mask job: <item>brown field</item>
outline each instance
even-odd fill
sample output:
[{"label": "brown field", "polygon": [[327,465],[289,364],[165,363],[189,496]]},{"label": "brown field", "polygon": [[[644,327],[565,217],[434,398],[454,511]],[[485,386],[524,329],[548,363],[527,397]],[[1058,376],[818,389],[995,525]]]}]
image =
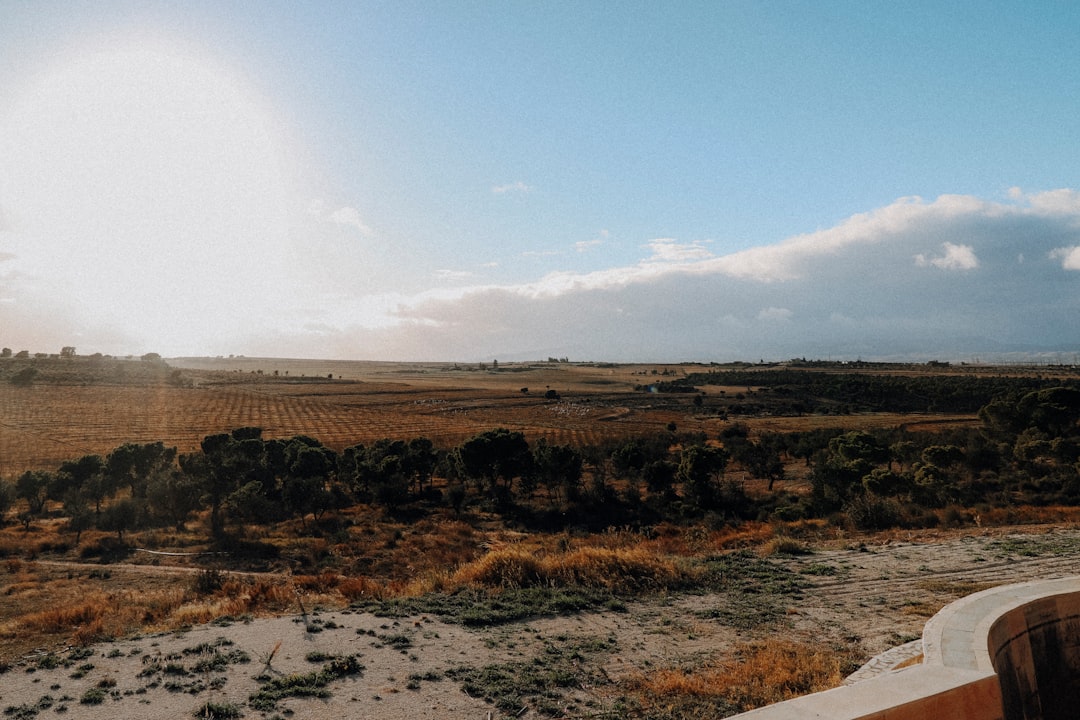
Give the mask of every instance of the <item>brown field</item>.
[{"label": "brown field", "polygon": [[[662,427],[675,420],[699,425],[677,409],[640,402],[648,396],[633,392],[630,372],[581,367],[518,366],[498,371],[456,370],[451,366],[247,360],[190,362],[197,368],[183,370],[192,387],[155,383],[0,385],[0,476],[9,476],[30,468],[54,468],[59,462],[88,453],[106,453],[123,442],[161,441],[186,453],[196,449],[203,436],[244,426],[261,426],[267,438],[307,434],[336,449],[382,438],[429,437],[440,446],[451,446],[479,432],[496,427],[505,427],[563,442],[585,444]],[[618,402],[623,395],[636,396],[634,411]],[[557,389],[560,400],[544,400],[546,389]]]},{"label": "brown field", "polygon": [[[657,380],[656,371],[681,376],[702,366],[603,365],[559,363],[502,364],[496,369],[451,364],[242,359],[179,359],[170,362],[192,386],[184,388],[161,380],[43,383],[24,388],[0,382],[0,477],[10,477],[28,469],[54,469],[62,462],[88,453],[105,454],[124,442],[163,442],[182,453],[196,450],[203,436],[244,426],[260,426],[268,438],[308,434],[336,450],[384,438],[430,437],[439,447],[450,447],[480,432],[498,427],[521,431],[529,437],[582,446],[662,430],[672,422],[682,431],[701,431],[713,436],[727,423],[705,408],[694,408],[691,395],[658,395],[633,389]],[[975,422],[973,417],[876,414],[853,417],[826,416],[731,418],[726,422],[746,422],[753,430],[781,432],[838,426],[887,427],[905,424],[911,427]],[[556,390],[560,399],[544,399],[547,390]]]}]

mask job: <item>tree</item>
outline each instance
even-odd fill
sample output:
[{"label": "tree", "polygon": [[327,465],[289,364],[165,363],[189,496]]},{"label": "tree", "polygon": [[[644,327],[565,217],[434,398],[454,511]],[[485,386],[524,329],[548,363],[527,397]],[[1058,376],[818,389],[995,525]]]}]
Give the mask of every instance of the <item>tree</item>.
[{"label": "tree", "polygon": [[[50,489],[51,498],[62,502],[72,490],[81,491],[88,486],[105,470],[105,463],[99,455],[87,454],[76,460],[62,462],[53,485]],[[108,490],[108,496],[115,492],[116,484],[107,479],[100,489]]]},{"label": "tree", "polygon": [[716,505],[718,494],[717,480],[725,470],[730,454],[722,448],[702,445],[694,445],[683,449],[677,471],[677,478],[682,482],[687,499],[703,509],[713,509]]},{"label": "tree", "polygon": [[763,440],[759,442],[749,441],[741,450],[739,459],[749,472],[752,477],[760,479],[768,479],[767,489],[772,492],[775,481],[784,478],[784,467],[780,457],[779,449]]},{"label": "tree", "polygon": [[190,515],[200,507],[200,488],[198,483],[191,477],[175,469],[161,469],[154,472],[147,481],[145,494],[151,514],[168,522],[179,531],[183,529],[184,524]]},{"label": "tree", "polygon": [[521,432],[501,428],[481,433],[466,441],[457,448],[457,457],[466,476],[487,485],[493,496],[498,494],[499,479],[502,481],[502,492],[509,496],[512,485],[513,478],[518,477],[528,470],[531,457],[528,442]]},{"label": "tree", "polygon": [[418,492],[422,492],[424,484],[427,483],[430,489],[432,477],[439,461],[439,454],[435,449],[434,444],[429,438],[421,436],[412,439],[408,442],[404,470],[409,479],[415,483]]},{"label": "tree", "polygon": [[100,517],[99,526],[103,529],[117,532],[118,539],[123,543],[123,533],[135,529],[138,517],[138,508],[136,502],[129,498],[123,498],[108,506]]},{"label": "tree", "polygon": [[23,473],[18,479],[16,485],[16,496],[27,501],[28,511],[32,514],[41,514],[48,499],[48,490],[53,481],[53,473],[42,470],[31,470]]},{"label": "tree", "polygon": [[833,505],[843,504],[853,492],[864,491],[863,478],[880,465],[890,461],[889,448],[881,443],[872,434],[862,431],[851,431],[829,439],[827,448],[816,453],[811,482],[815,497],[820,502]]},{"label": "tree", "polygon": [[141,444],[133,443],[125,443],[111,452],[105,463],[105,470],[115,488],[125,484],[131,488],[132,497],[139,498],[145,497],[148,478],[155,472],[167,470],[173,465],[177,452],[175,447],[167,448],[160,442]]},{"label": "tree", "polygon": [[532,451],[532,465],[533,473],[537,480],[546,487],[550,498],[558,498],[560,489],[564,491],[567,498],[574,498],[581,483],[583,464],[583,457],[580,451],[570,445],[553,445],[541,438]]},{"label": "tree", "polygon": [[69,518],[68,530],[76,534],[75,544],[78,545],[82,532],[92,527],[94,518],[86,499],[81,493],[73,490],[65,498],[63,502],[64,513]]},{"label": "tree", "polygon": [[218,539],[224,536],[224,522],[221,511],[224,501],[236,488],[236,480],[231,470],[232,454],[230,444],[234,442],[229,434],[222,433],[205,436],[200,445],[202,453],[182,454],[179,458],[180,469],[199,486],[206,502],[210,507],[211,534]]},{"label": "tree", "polygon": [[9,378],[9,382],[13,385],[25,387],[32,384],[39,371],[34,367],[28,366],[22,368],[16,372]]},{"label": "tree", "polygon": [[15,485],[7,480],[0,478],[0,525],[2,525],[4,516],[13,506],[17,497]]},{"label": "tree", "polygon": [[648,463],[642,470],[642,478],[651,493],[658,494],[669,497],[673,494],[677,470],[677,466],[668,460],[659,460]]},{"label": "tree", "polygon": [[76,357],[76,348],[73,346],[65,346],[61,349],[60,356],[62,358],[69,359]]},{"label": "tree", "polygon": [[113,496],[116,492],[116,486],[112,484],[111,479],[103,472],[99,472],[89,477],[78,489],[89,501],[93,502],[95,509],[95,514],[100,515],[102,505],[105,500]]},{"label": "tree", "polygon": [[333,498],[327,487],[336,468],[337,458],[333,451],[321,445],[317,440],[304,436],[295,436],[285,445],[285,457],[286,473],[283,480],[282,497],[286,510],[299,516],[302,522],[305,515],[310,512],[316,519],[331,506]]},{"label": "tree", "polygon": [[3,347],[0,351],[0,358],[8,359],[12,357],[12,348]]},{"label": "tree", "polygon": [[456,514],[460,514],[467,494],[465,486],[459,482],[452,482],[447,487],[447,501],[450,505]]},{"label": "tree", "polygon": [[629,478],[639,477],[646,466],[651,463],[667,459],[669,455],[670,439],[667,435],[656,435],[639,437],[628,440],[617,446],[611,453],[611,464],[615,474],[620,477]]},{"label": "tree", "polygon": [[1080,419],[1080,390],[1063,387],[1055,387],[1029,393],[1022,398],[1018,408],[1019,412],[1027,417],[1029,426],[1035,427],[1053,437],[1061,437],[1075,435],[1079,429],[1077,424]]}]

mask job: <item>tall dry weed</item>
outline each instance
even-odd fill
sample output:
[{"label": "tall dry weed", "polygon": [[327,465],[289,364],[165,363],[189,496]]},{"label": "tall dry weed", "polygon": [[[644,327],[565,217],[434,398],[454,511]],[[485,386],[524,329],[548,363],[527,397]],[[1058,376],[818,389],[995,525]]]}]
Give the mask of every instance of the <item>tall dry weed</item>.
[{"label": "tall dry weed", "polygon": [[627,592],[668,588],[684,579],[686,574],[673,560],[641,547],[628,547],[613,549],[594,547],[586,547],[566,553],[545,557],[542,561],[543,573],[552,584],[563,586],[580,586],[617,592]]},{"label": "tall dry weed", "polygon": [[494,550],[477,560],[461,567],[452,578],[453,583],[464,586],[478,586],[488,588],[523,588],[545,584],[545,577],[540,560],[532,553],[522,549],[512,547]]},{"label": "tall dry weed", "polygon": [[672,668],[658,669],[628,681],[629,689],[643,697],[645,704],[656,704],[682,697],[722,700],[737,708],[740,712],[838,686],[856,666],[857,654],[854,649],[834,649],[792,640],[775,639],[747,644],[737,649],[734,657],[694,669]]},{"label": "tall dry weed", "polygon": [[583,587],[621,592],[667,588],[684,580],[687,573],[671,558],[660,555],[647,548],[610,548],[592,546],[569,551],[540,555],[521,548],[513,547],[496,549],[477,560],[461,567],[444,582],[450,587],[466,586],[499,589],[541,586],[564,587]]}]

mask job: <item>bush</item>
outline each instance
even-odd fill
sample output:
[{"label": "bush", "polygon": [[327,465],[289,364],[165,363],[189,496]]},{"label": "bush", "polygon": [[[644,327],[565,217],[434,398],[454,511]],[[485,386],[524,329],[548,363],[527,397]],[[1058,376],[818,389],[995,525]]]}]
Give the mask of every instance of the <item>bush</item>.
[{"label": "bush", "polygon": [[199,595],[209,595],[221,589],[225,577],[223,573],[219,570],[211,568],[204,570],[195,576],[192,586],[193,591]]},{"label": "bush", "polygon": [[881,497],[868,492],[853,497],[844,507],[843,511],[850,523],[859,530],[880,530],[901,525],[902,515],[899,503],[895,499]]},{"label": "bush", "polygon": [[242,717],[242,712],[238,706],[230,703],[222,703],[208,702],[198,708],[194,713],[194,717],[210,720],[228,720]]},{"label": "bush", "polygon": [[99,705],[103,703],[107,697],[106,693],[103,689],[95,687],[87,690],[80,698],[80,704],[89,705]]}]

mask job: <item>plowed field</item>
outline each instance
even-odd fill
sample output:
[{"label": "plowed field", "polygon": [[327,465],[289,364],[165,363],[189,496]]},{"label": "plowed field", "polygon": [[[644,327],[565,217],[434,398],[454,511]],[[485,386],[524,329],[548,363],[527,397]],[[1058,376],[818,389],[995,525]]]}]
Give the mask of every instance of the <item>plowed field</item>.
[{"label": "plowed field", "polygon": [[684,374],[695,366],[582,365],[565,363],[515,364],[483,368],[441,364],[405,364],[259,359],[191,359],[171,361],[185,382],[89,377],[74,383],[70,374],[61,382],[38,381],[26,388],[0,382],[0,476],[9,477],[31,468],[55,469],[59,463],[88,453],[105,454],[124,442],[162,442],[183,452],[195,451],[204,435],[245,426],[260,426],[268,438],[307,434],[336,449],[383,438],[408,439],[423,435],[448,448],[479,432],[499,427],[522,431],[528,437],[581,446],[663,430],[673,423],[681,431],[703,431],[713,438],[727,423],[738,421],[764,431],[788,431],[829,426],[887,426],[924,421],[970,422],[972,418],[881,415],[853,417],[722,417],[706,403],[695,407],[692,394],[656,394],[640,389],[658,378]]}]

